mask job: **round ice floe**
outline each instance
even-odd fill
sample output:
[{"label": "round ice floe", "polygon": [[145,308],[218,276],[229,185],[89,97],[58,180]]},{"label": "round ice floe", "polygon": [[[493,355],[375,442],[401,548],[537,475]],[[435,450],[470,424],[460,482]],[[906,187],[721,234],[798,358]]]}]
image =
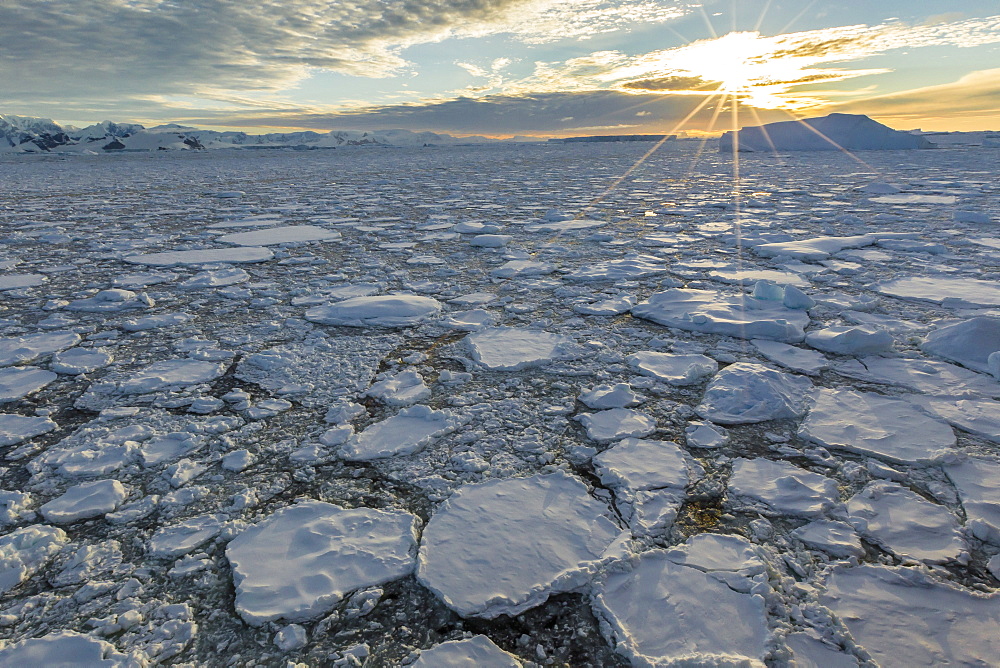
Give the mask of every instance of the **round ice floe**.
[{"label": "round ice floe", "polygon": [[763,504],[768,513],[807,517],[825,514],[841,504],[836,481],[821,475],[805,470],[786,462],[763,459],[745,459],[739,458],[734,461],[728,489],[731,504],[739,505],[742,500]]},{"label": "round ice floe", "polygon": [[988,360],[991,354],[1000,350],[1000,318],[990,317],[977,317],[939,328],[928,334],[921,346],[925,352],[948,359],[971,369],[985,373],[990,373]]},{"label": "round ice floe", "polygon": [[397,294],[392,295],[355,297],[329,305],[310,308],[305,312],[305,318],[310,321],[330,325],[362,327],[372,326],[391,327],[402,327],[415,325],[439,314],[443,305],[434,298],[413,295]]},{"label": "round ice floe", "polygon": [[100,481],[85,482],[69,488],[63,495],[41,506],[40,512],[47,521],[58,524],[67,524],[104,515],[115,510],[127,496],[127,489],[118,480],[98,480]]},{"label": "round ice floe", "polygon": [[280,510],[246,530],[228,544],[226,554],[233,570],[237,612],[249,625],[258,626],[274,620],[307,621],[325,614],[349,592],[382,584],[408,575],[413,569],[419,518],[403,511],[385,511],[368,508],[345,509],[332,504],[309,500]]},{"label": "round ice floe", "polygon": [[855,567],[838,567],[831,572],[820,597],[820,603],[827,607],[845,623],[853,638],[880,666],[992,666],[1000,654],[1000,635],[995,630],[1000,627],[1000,594],[983,595],[941,580],[919,569],[898,567],[893,568],[868,564]]},{"label": "round ice floe", "polygon": [[564,355],[566,348],[574,342],[569,337],[538,330],[498,327],[485,329],[471,334],[466,338],[474,360],[491,370],[514,371],[545,364]]},{"label": "round ice floe", "polygon": [[474,309],[469,311],[454,312],[450,313],[441,323],[442,325],[456,329],[467,331],[473,331],[489,327],[495,324],[495,319],[493,315],[484,309]]},{"label": "round ice floe", "polygon": [[542,603],[552,594],[574,589],[588,582],[597,567],[617,553],[618,538],[627,536],[608,518],[609,508],[591,496],[582,482],[562,472],[519,479],[494,480],[461,488],[433,515],[424,532],[419,557],[417,578],[460,615],[493,618],[503,614],[516,614]]},{"label": "round ice floe", "polygon": [[31,362],[40,357],[60,351],[75,345],[81,340],[77,333],[68,332],[48,332],[9,338],[0,338],[0,367],[3,367]]},{"label": "round ice floe", "polygon": [[55,373],[31,366],[0,369],[0,404],[14,401],[40,390],[57,378]]},{"label": "round ice floe", "polygon": [[390,406],[405,406],[413,404],[428,398],[431,394],[430,388],[426,385],[422,376],[414,370],[405,370],[396,375],[380,380],[372,385],[366,393],[367,396],[379,399]]},{"label": "round ice floe", "polygon": [[815,396],[815,402],[799,430],[799,437],[820,445],[883,458],[900,463],[925,463],[938,460],[956,444],[956,438],[950,426],[925,414],[906,401],[871,393],[859,393],[847,390],[833,390],[823,388]]},{"label": "round ice floe", "polygon": [[892,349],[893,341],[892,336],[886,331],[863,327],[834,326],[820,330],[809,332],[806,336],[805,342],[812,347],[826,352],[845,355],[855,355],[874,354],[886,352]]},{"label": "round ice floe", "polygon": [[674,354],[649,351],[642,351],[629,355],[626,359],[630,366],[643,375],[649,376],[671,385],[680,386],[696,384],[713,375],[718,371],[718,363],[713,359],[703,355],[693,354]]},{"label": "round ice floe", "polygon": [[57,353],[53,356],[50,369],[58,373],[69,375],[78,375],[91,372],[108,366],[113,359],[110,353],[97,349],[74,348],[69,350]]},{"label": "round ice floe", "polygon": [[578,399],[588,407],[597,410],[615,408],[623,408],[633,406],[642,402],[642,398],[633,392],[627,383],[619,383],[613,386],[607,385],[598,385],[591,390],[581,394]]},{"label": "round ice floe", "polygon": [[445,642],[420,652],[420,656],[414,663],[410,664],[410,668],[519,668],[523,665],[517,657],[506,652],[497,646],[487,636],[477,635],[467,639]]},{"label": "round ice floe", "polygon": [[41,416],[23,416],[15,414],[0,413],[0,447],[17,444],[35,436],[47,433],[57,428],[57,424],[47,417]]},{"label": "round ice floe", "polygon": [[737,363],[727,367],[714,378],[707,388],[702,402],[695,410],[705,419],[722,424],[740,424],[801,417],[807,409],[809,396],[813,384],[805,377],[783,373],[760,365],[748,363]]},{"label": "round ice floe", "polygon": [[738,592],[717,576],[692,567],[674,563],[663,550],[652,550],[639,556],[631,571],[610,574],[594,588],[593,607],[596,615],[607,623],[618,652],[626,656],[637,666],[695,665],[761,665],[769,638],[763,597]]},{"label": "round ice floe", "polygon": [[482,234],[473,237],[469,242],[470,246],[486,248],[501,248],[506,246],[512,241],[513,237],[509,235],[495,234]]},{"label": "round ice floe", "polygon": [[173,359],[154,363],[119,384],[118,389],[121,394],[139,394],[155,392],[165,389],[210,382],[223,375],[226,369],[226,364],[186,359]]},{"label": "round ice floe", "polygon": [[0,538],[0,594],[4,594],[35,573],[70,541],[64,531],[58,528],[44,525],[35,525],[14,530]]},{"label": "round ice floe", "polygon": [[215,241],[250,247],[274,245],[293,242],[307,242],[336,240],[341,238],[341,233],[336,231],[310,225],[294,225],[243,232],[239,232],[222,235]]},{"label": "round ice floe", "polygon": [[218,248],[199,250],[189,250],[171,251],[141,255],[134,255],[123,258],[125,262],[152,266],[165,267],[221,263],[255,263],[273,259],[274,255],[271,250],[266,248],[249,246],[247,247]]},{"label": "round ice floe", "polygon": [[865,551],[855,530],[848,524],[837,521],[821,519],[806,524],[791,532],[792,536],[811,548],[821,550],[836,558],[859,557],[864,555]]},{"label": "round ice floe", "polygon": [[117,652],[113,645],[97,638],[72,631],[58,631],[36,638],[30,638],[4,646],[0,651],[0,665],[9,666],[59,668],[74,666],[98,668],[117,668],[135,664],[131,663],[128,656]]},{"label": "round ice floe", "polygon": [[490,275],[499,278],[512,278],[521,277],[538,276],[553,273],[556,269],[555,264],[530,260],[511,260],[500,266],[490,271]]},{"label": "round ice floe", "polygon": [[453,431],[461,424],[460,418],[446,410],[436,411],[424,405],[417,405],[402,410],[394,416],[370,426],[363,431],[350,437],[340,450],[341,457],[350,461],[364,461],[413,454],[423,449],[437,438]]},{"label": "round ice floe", "polygon": [[586,429],[588,438],[601,442],[614,441],[629,437],[644,437],[654,432],[656,428],[656,421],[644,413],[624,408],[617,408],[594,413],[581,413],[576,417]]},{"label": "round ice floe", "polygon": [[914,492],[895,483],[883,481],[876,481],[869,484],[848,501],[849,522],[866,538],[901,557],[916,559],[931,563],[941,563],[955,560],[968,548],[962,537],[957,519],[947,508],[926,500]]}]

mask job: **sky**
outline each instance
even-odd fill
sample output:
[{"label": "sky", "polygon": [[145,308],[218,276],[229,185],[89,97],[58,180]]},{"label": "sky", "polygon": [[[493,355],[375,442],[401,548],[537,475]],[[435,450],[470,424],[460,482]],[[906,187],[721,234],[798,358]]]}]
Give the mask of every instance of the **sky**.
[{"label": "sky", "polygon": [[722,0],[702,2],[583,0],[0,0],[0,113],[45,117],[81,127],[105,119],[154,125],[171,122],[213,129],[240,129],[253,132],[402,129],[500,137],[619,134],[714,133],[740,126],[841,112],[866,114],[899,130],[1000,130],[1000,3],[996,0]]}]

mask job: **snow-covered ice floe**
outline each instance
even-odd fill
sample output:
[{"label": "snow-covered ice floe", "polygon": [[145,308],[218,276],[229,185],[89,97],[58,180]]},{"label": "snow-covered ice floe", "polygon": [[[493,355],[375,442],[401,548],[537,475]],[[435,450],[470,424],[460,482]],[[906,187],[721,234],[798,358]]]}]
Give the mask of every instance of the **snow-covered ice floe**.
[{"label": "snow-covered ice floe", "polygon": [[443,307],[436,299],[424,296],[399,294],[393,295],[354,297],[325,306],[319,306],[308,309],[305,315],[306,319],[321,324],[360,327],[376,326],[383,327],[405,327],[415,325],[438,315]]},{"label": "snow-covered ice floe", "polygon": [[124,261],[129,263],[160,267],[168,267],[222,263],[234,263],[239,264],[263,262],[274,258],[273,252],[267,248],[257,247],[229,247],[198,250],[183,250],[169,251],[140,255],[134,255],[123,257]]},{"label": "snow-covered ice floe", "polygon": [[546,364],[554,360],[566,357],[574,340],[566,336],[538,330],[504,327],[484,329],[469,335],[466,339],[473,359],[490,370],[515,371]]},{"label": "snow-covered ice floe", "polygon": [[340,450],[340,454],[344,459],[352,461],[363,461],[414,454],[438,438],[453,431],[462,424],[462,419],[450,411],[444,410],[434,410],[424,405],[417,405],[402,409],[399,413],[380,422],[374,423],[361,432],[350,437]]},{"label": "snow-covered ice floe", "polygon": [[762,458],[752,459],[739,458],[734,461],[728,488],[730,503],[738,506],[748,502],[761,508],[764,513],[778,516],[785,515],[796,517],[818,517],[838,509],[841,505],[836,481],[816,473],[798,467],[788,462],[771,460]]},{"label": "snow-covered ice floe", "polygon": [[813,386],[810,380],[801,376],[780,372],[761,365],[750,363],[736,363],[727,367],[714,377],[707,387],[701,403],[696,410],[701,417],[720,424],[740,424],[801,417],[807,410],[809,397]]},{"label": "snow-covered ice floe", "polygon": [[501,649],[485,636],[477,635],[467,639],[445,642],[426,650],[421,651],[417,660],[409,665],[414,668],[521,668],[523,664],[517,657]]}]

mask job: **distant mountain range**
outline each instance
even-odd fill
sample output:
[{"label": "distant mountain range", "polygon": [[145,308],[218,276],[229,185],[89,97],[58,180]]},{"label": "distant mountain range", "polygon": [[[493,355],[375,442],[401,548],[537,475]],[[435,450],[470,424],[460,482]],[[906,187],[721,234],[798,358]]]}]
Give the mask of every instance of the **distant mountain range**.
[{"label": "distant mountain range", "polygon": [[61,126],[49,119],[0,114],[0,153],[41,153],[52,152],[69,153],[172,150],[201,150],[225,148],[264,149],[290,148],[299,150],[371,145],[396,146],[419,146],[433,144],[493,143],[498,140],[485,137],[456,137],[445,134],[392,130],[377,132],[347,131],[252,134],[236,131],[219,132],[172,124],[147,128],[139,124],[105,121],[81,129],[70,126]]}]

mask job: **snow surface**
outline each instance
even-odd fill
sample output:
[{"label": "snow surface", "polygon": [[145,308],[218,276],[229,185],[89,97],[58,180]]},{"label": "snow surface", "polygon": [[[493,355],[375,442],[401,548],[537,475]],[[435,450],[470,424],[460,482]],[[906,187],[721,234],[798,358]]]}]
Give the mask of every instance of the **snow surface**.
[{"label": "snow surface", "polygon": [[764,512],[768,514],[808,517],[820,516],[836,509],[840,504],[836,480],[800,468],[787,462],[764,459],[738,459],[734,460],[728,488],[731,503],[738,505],[747,502],[762,504]]},{"label": "snow surface", "polygon": [[115,510],[127,497],[127,489],[118,480],[102,480],[81,483],[70,488],[61,496],[41,506],[38,510],[48,522],[59,524],[68,524],[87,519],[98,517]]},{"label": "snow surface", "polygon": [[467,339],[472,358],[490,370],[517,371],[532,367],[544,365],[565,355],[566,350],[574,341],[569,337],[543,331],[503,327],[485,329],[469,335]]},{"label": "snow surface", "polygon": [[738,363],[727,367],[714,378],[707,387],[701,404],[695,409],[702,418],[721,424],[739,424],[761,422],[771,420],[802,417],[807,408],[809,395],[813,384],[806,378],[777,371],[758,364]]},{"label": "snow surface", "polygon": [[445,642],[429,649],[421,651],[418,659],[409,665],[415,668],[520,668],[523,664],[513,655],[500,649],[487,636],[477,635],[467,639]]},{"label": "snow surface", "polygon": [[376,326],[385,327],[404,327],[417,324],[429,318],[437,316],[441,310],[441,305],[436,299],[414,295],[385,295],[377,296],[354,297],[325,306],[318,306],[307,310],[305,316],[307,320],[323,324],[358,327]]}]

